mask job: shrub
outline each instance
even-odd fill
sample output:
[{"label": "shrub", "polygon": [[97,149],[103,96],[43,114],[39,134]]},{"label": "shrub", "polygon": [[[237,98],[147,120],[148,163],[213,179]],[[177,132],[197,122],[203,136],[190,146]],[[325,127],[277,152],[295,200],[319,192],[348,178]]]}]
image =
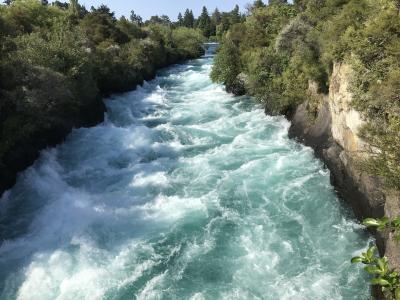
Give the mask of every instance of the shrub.
[{"label": "shrub", "polygon": [[232,89],[235,83],[236,79],[240,72],[240,58],[237,46],[235,44],[228,36],[223,42],[223,46],[218,52],[215,58],[214,65],[212,70],[211,75],[212,80],[219,83],[223,83],[226,87],[228,91]]},{"label": "shrub", "polygon": [[199,56],[203,54],[205,49],[201,46],[205,39],[201,32],[199,30],[195,30],[184,27],[180,27],[175,30],[173,30],[172,35],[173,43],[175,48],[179,48],[183,50],[187,58],[194,58]]}]

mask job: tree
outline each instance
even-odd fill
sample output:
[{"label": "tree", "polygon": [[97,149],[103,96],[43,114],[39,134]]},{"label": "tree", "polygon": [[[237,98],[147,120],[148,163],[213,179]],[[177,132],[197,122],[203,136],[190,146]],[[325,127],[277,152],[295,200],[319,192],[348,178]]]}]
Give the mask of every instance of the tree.
[{"label": "tree", "polygon": [[82,20],[79,24],[83,31],[87,37],[94,45],[98,45],[103,42],[108,41],[113,41],[117,43],[121,44],[125,43],[129,41],[129,37],[116,26],[117,22],[115,18],[113,13],[110,13],[109,9],[104,9],[104,7],[100,9],[94,9],[92,6],[92,12],[88,13]]},{"label": "tree", "polygon": [[232,10],[230,14],[230,18],[231,24],[233,24],[240,23],[241,21],[240,10],[238,5],[236,5],[233,10]]},{"label": "tree", "polygon": [[143,21],[141,16],[137,15],[134,11],[133,9],[131,12],[130,19],[132,23],[134,23],[140,27],[143,25]]},{"label": "tree", "polygon": [[239,66],[240,58],[238,48],[232,40],[228,36],[223,42],[223,46],[215,58],[215,62],[211,74],[211,79],[215,82],[225,84],[227,91],[231,91],[234,89],[237,79],[237,77],[240,72],[240,64]]},{"label": "tree", "polygon": [[167,26],[170,26],[172,24],[168,16],[166,15],[160,15],[162,16],[154,15],[156,16],[151,16],[151,18],[145,23],[160,24]]},{"label": "tree", "polygon": [[179,26],[183,26],[184,22],[183,17],[181,13],[179,13],[177,19],[178,19],[177,24]]},{"label": "tree", "polygon": [[115,15],[113,11],[112,13],[109,7],[103,4],[97,8],[93,7],[92,5],[91,10],[93,13],[97,13],[106,15],[110,16],[115,22]]},{"label": "tree", "polygon": [[70,0],[69,10],[71,14],[72,15],[74,16],[78,16],[79,14],[79,7],[78,0]]},{"label": "tree", "polygon": [[213,32],[212,28],[211,19],[208,13],[208,11],[206,7],[204,6],[202,10],[202,12],[199,18],[198,17],[197,27],[202,31],[204,36],[209,37],[211,36]]},{"label": "tree", "polygon": [[255,2],[254,0],[253,7],[254,8],[261,8],[266,6],[262,0],[256,0]]},{"label": "tree", "polygon": [[61,2],[57,0],[57,1],[52,2],[52,5],[57,7],[61,9],[67,10],[69,8],[69,4],[65,2]]},{"label": "tree", "polygon": [[183,22],[184,26],[189,28],[193,28],[194,26],[194,16],[192,10],[186,9],[185,14],[184,12]]},{"label": "tree", "polygon": [[171,21],[169,17],[170,16],[165,15],[161,15],[161,19],[163,24],[166,25],[171,25]]},{"label": "tree", "polygon": [[228,31],[231,25],[230,16],[230,14],[225,12],[221,14],[221,20],[219,24],[217,25],[216,30],[216,35],[220,38]]},{"label": "tree", "polygon": [[269,5],[275,5],[288,4],[287,0],[269,0]]},{"label": "tree", "polygon": [[220,11],[216,8],[213,13],[211,18],[215,25],[219,25],[220,24],[222,19]]}]

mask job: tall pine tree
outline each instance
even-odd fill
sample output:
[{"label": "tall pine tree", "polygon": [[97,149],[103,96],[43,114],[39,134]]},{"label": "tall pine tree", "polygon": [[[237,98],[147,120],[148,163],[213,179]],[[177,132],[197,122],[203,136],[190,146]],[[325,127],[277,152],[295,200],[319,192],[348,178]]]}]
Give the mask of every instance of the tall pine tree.
[{"label": "tall pine tree", "polygon": [[233,24],[240,23],[241,19],[239,6],[237,4],[233,10],[232,10],[230,14],[231,24]]},{"label": "tall pine tree", "polygon": [[183,20],[183,24],[185,27],[192,28],[194,27],[194,16],[192,10],[186,9],[185,13],[184,14]]},{"label": "tall pine tree", "polygon": [[177,19],[177,25],[179,26],[183,26],[184,24],[184,22],[183,17],[181,13],[179,13]]},{"label": "tall pine tree", "polygon": [[132,9],[130,17],[131,22],[137,24],[138,26],[142,26],[143,25],[143,21],[141,16],[137,15]]},{"label": "tall pine tree", "polygon": [[212,16],[212,21],[216,24],[214,25],[219,25],[221,22],[221,18],[222,20],[221,14],[218,8],[216,8],[213,13]]},{"label": "tall pine tree", "polygon": [[199,18],[198,17],[197,27],[202,30],[204,36],[209,37],[213,34],[211,19],[208,13],[208,11],[206,7],[204,6],[202,10],[202,12]]}]

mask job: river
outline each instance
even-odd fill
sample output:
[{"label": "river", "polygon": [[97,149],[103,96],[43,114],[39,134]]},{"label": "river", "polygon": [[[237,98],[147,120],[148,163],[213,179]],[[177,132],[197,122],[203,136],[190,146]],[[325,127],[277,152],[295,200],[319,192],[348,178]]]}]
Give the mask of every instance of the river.
[{"label": "river", "polygon": [[261,106],[248,97],[234,97],[226,93],[221,85],[214,84],[208,79],[214,58],[208,56],[162,70],[156,79],[131,92],[107,99],[106,120],[98,126],[74,130],[63,144],[43,152],[36,164],[21,174],[14,188],[7,192],[0,201],[0,299],[74,299],[326,299],[368,299],[369,285],[361,268],[350,264],[349,259],[367,247],[370,239],[358,224],[350,210],[337,197],[329,180],[329,172],[313,154],[313,150],[288,138],[289,122],[282,117],[265,116]]}]

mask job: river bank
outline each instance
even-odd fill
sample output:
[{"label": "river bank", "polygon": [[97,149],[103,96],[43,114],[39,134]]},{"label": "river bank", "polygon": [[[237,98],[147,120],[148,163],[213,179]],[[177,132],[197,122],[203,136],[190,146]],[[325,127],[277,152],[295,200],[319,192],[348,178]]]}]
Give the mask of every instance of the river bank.
[{"label": "river bank", "polygon": [[[186,53],[167,57],[162,64],[156,64],[147,66],[149,71],[142,76],[128,76],[124,82],[116,84],[113,83],[114,78],[110,78],[107,91],[101,92],[95,89],[90,95],[89,99],[75,99],[72,97],[67,97],[61,101],[70,101],[84,103],[76,108],[72,115],[68,114],[63,114],[54,121],[46,126],[42,126],[31,134],[9,146],[6,152],[2,154],[0,177],[0,196],[15,184],[18,173],[24,170],[33,164],[38,158],[42,150],[62,143],[71,132],[73,128],[90,127],[94,126],[104,121],[104,116],[106,109],[102,99],[114,93],[120,93],[131,91],[133,87],[142,85],[144,81],[150,80],[154,79],[158,71],[171,65],[179,63],[188,59],[192,59],[200,57],[205,52],[199,52],[195,55]],[[46,85],[44,81],[48,80],[39,74],[39,78],[37,84],[32,90],[27,92],[27,97],[41,97],[50,99],[56,97],[62,98],[62,95],[71,93],[67,87],[61,87],[63,78],[59,75],[61,81],[52,82],[53,87]],[[60,114],[61,106],[53,112],[55,115]],[[125,73],[136,73],[135,68]],[[52,97],[52,93],[59,94]],[[33,80],[26,79],[27,83]]]},{"label": "river bank", "polygon": [[60,144],[73,128],[88,127],[96,125],[103,121],[105,110],[103,98],[112,94],[129,91],[147,80],[153,79],[157,71],[167,66],[186,60],[200,57],[204,52],[202,44],[205,39],[200,30],[176,26],[171,23],[148,22],[144,24],[139,16],[133,14],[130,20],[124,17],[119,18],[105,5],[91,7],[90,11],[76,1],[68,3],[29,0],[31,1],[9,1],[0,7],[0,194],[14,185],[17,174],[32,164],[39,156],[41,150]]}]

